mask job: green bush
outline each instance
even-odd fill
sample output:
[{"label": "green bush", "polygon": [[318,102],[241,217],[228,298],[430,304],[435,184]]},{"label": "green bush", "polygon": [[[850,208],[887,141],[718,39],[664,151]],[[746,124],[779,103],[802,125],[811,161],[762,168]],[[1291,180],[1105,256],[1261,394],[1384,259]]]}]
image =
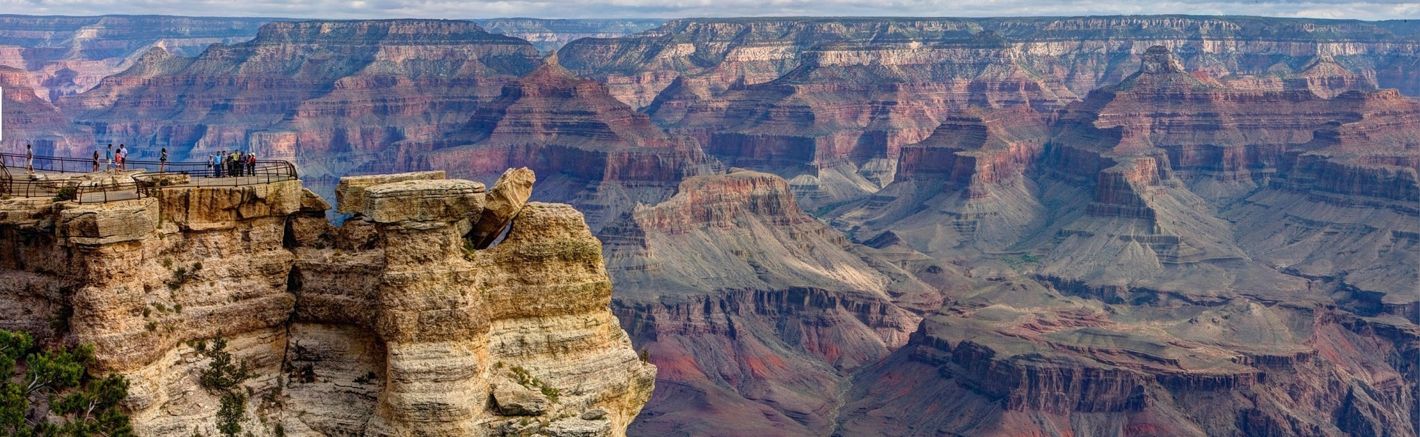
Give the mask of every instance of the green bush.
[{"label": "green bush", "polygon": [[78,187],[70,185],[67,185],[59,188],[54,198],[55,202],[64,201],[70,201],[78,199]]},{"label": "green bush", "polygon": [[[88,371],[94,360],[92,347],[86,345],[68,348],[40,350],[31,337],[23,333],[0,330],[0,381],[0,434],[19,436],[134,436],[127,412],[119,404],[127,396],[128,382],[121,376],[98,377]],[[42,418],[35,422],[28,421],[27,417]]]}]

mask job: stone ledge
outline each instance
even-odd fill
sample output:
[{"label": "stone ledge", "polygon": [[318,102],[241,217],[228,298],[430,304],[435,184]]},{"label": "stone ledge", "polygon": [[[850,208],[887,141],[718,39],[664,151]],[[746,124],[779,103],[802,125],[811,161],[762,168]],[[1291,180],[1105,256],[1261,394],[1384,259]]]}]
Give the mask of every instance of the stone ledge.
[{"label": "stone ledge", "polygon": [[159,220],[159,211],[157,199],[152,198],[139,199],[101,204],[77,204],[60,212],[60,234],[74,243],[84,245],[98,245],[140,240],[149,236],[157,227]]},{"label": "stone ledge", "polygon": [[337,205],[337,211],[346,214],[350,214],[363,212],[366,206],[366,192],[369,187],[396,182],[426,180],[442,180],[446,178],[444,171],[426,171],[405,173],[356,176],[341,177],[336,191]]},{"label": "stone ledge", "polygon": [[376,223],[416,222],[429,222],[433,221],[454,222],[468,219],[482,212],[485,200],[483,183],[454,179],[414,180],[382,184],[365,188],[362,194],[366,202],[361,213]]}]

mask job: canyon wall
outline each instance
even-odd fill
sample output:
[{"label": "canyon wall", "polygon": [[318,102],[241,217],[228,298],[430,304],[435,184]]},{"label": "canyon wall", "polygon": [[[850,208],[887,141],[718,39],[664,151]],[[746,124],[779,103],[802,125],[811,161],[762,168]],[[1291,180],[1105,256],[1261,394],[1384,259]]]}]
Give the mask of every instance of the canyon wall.
[{"label": "canyon wall", "polygon": [[16,68],[30,72],[39,98],[53,102],[65,96],[81,93],[95,86],[101,79],[127,69],[142,54],[153,47],[192,57],[212,44],[230,43],[247,40],[254,36],[260,26],[274,20],[261,18],[222,18],[155,16],[47,17],[12,15],[0,16],[0,65]]}]

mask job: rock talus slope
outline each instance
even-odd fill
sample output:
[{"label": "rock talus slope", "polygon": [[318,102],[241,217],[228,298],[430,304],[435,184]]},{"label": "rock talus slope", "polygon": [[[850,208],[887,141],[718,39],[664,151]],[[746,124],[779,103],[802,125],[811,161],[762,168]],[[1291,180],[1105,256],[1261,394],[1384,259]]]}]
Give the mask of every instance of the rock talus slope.
[{"label": "rock talus slope", "polygon": [[[577,211],[566,205],[527,203],[531,173],[524,168],[521,182],[500,183],[490,192],[480,183],[428,174],[405,177],[364,177],[348,180],[363,200],[352,218],[337,228],[324,219],[326,204],[296,181],[240,187],[179,187],[163,189],[156,197],[101,204],[5,199],[0,230],[8,243],[3,258],[4,328],[32,331],[44,340],[94,343],[101,371],[124,374],[134,383],[128,400],[137,430],[145,435],[215,434],[216,397],[201,388],[196,379],[209,360],[193,348],[197,341],[218,337],[228,340],[228,351],[248,365],[252,376],[239,387],[251,394],[242,426],[253,433],[403,435],[621,435],[651,394],[655,368],[639,359],[609,308],[611,288],[597,242]],[[472,229],[506,228],[506,237],[483,250],[464,242]]]}]

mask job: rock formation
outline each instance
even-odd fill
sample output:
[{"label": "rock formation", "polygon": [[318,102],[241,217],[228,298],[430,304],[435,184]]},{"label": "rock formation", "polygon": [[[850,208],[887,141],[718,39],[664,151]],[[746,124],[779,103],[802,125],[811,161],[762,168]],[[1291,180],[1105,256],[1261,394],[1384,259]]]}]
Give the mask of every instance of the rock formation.
[{"label": "rock formation", "polygon": [[[858,374],[837,431],[920,435],[946,433],[1017,435],[1069,430],[1073,433],[1198,435],[1243,434],[1316,435],[1386,430],[1403,435],[1413,433],[1415,384],[1373,384],[1415,377],[1416,324],[1414,225],[1420,222],[1412,191],[1415,120],[1420,107],[1395,91],[1347,92],[1328,97],[1307,89],[1247,89],[1183,69],[1169,49],[1149,48],[1140,69],[1117,85],[1097,90],[1058,115],[1044,148],[1024,166],[1006,161],[992,166],[1023,178],[1016,191],[981,182],[952,160],[936,160],[933,168],[911,163],[878,202],[863,201],[834,210],[835,223],[865,239],[890,233],[888,243],[968,265],[967,277],[978,278],[971,294],[946,294],[947,305],[925,319],[904,349]],[[960,226],[935,232],[921,223],[962,207],[953,201],[979,194],[1016,193],[980,207],[1015,213],[999,216],[1015,227]],[[956,122],[944,124],[924,146],[993,143],[999,151],[1032,136]],[[943,179],[947,195],[920,194],[920,180]]]},{"label": "rock formation", "polygon": [[920,318],[914,311],[941,305],[937,291],[897,265],[891,255],[849,243],[837,232],[799,210],[785,181],[775,175],[739,170],[725,175],[701,175],[683,181],[676,195],[659,205],[638,207],[631,222],[603,230],[609,268],[619,289],[613,307],[631,336],[661,368],[657,393],[633,431],[646,434],[755,434],[767,429],[786,435],[820,435],[830,432],[849,373],[886,355],[903,343]]},{"label": "rock formation", "polygon": [[[1074,95],[1081,96],[1096,88],[1115,83],[1139,69],[1139,55],[1152,45],[1189,49],[1181,61],[1190,70],[1205,70],[1216,76],[1303,72],[1319,56],[1328,57],[1364,77],[1374,77],[1377,87],[1401,89],[1406,95],[1420,95],[1415,77],[1404,73],[1415,66],[1414,24],[1402,21],[1341,23],[1322,20],[1237,17],[1119,16],[1113,17],[975,18],[800,18],[681,19],[668,21],[664,26],[627,37],[575,40],[557,52],[564,65],[579,74],[608,84],[618,98],[640,108],[649,105],[669,86],[681,77],[703,78],[712,94],[777,80],[815,59],[849,64],[881,55],[881,66],[931,55],[939,41],[967,41],[978,35],[980,54],[1013,60],[1026,70],[1059,81]],[[967,78],[993,71],[965,68],[952,76]]]},{"label": "rock formation", "polygon": [[24,144],[33,145],[36,154],[47,156],[86,156],[93,152],[94,139],[91,131],[75,125],[55,106],[38,95],[32,78],[24,70],[0,66],[0,88],[4,89],[3,100],[0,104],[4,111],[4,142],[12,148],[6,151],[23,153]]},{"label": "rock formation", "polygon": [[[611,282],[603,266],[600,247],[577,211],[563,204],[524,203],[532,174],[521,168],[489,192],[479,183],[432,174],[354,177],[343,181],[341,208],[353,208],[353,217],[337,228],[324,219],[326,204],[296,181],[237,187],[168,187],[147,198],[92,205],[19,198],[0,201],[0,232],[7,244],[0,261],[1,328],[26,330],[47,341],[94,343],[100,371],[124,374],[133,382],[128,401],[137,431],[145,435],[215,434],[216,397],[200,388],[197,380],[209,361],[200,351],[209,339],[221,337],[252,374],[238,388],[250,393],[241,427],[256,434],[473,435],[621,435],[651,394],[655,368],[640,360],[609,309]],[[491,248],[477,249],[466,239],[472,229],[501,229],[508,226],[505,238]]]}]

